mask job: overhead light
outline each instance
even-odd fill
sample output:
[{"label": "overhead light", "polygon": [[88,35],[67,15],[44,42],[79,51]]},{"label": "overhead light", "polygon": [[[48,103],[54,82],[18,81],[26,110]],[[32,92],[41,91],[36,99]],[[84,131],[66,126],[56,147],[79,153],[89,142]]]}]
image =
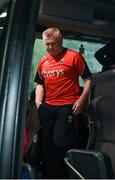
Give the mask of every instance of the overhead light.
[{"label": "overhead light", "polygon": [[99,37],[94,37],[83,35],[82,38],[93,40],[99,40],[97,41],[103,40]]},{"label": "overhead light", "polygon": [[3,28],[1,25],[0,30],[4,28],[4,26]]},{"label": "overhead light", "polygon": [[93,24],[101,26],[99,25],[104,26],[108,25],[108,21],[104,20],[96,19],[94,21],[93,19]]},{"label": "overhead light", "polygon": [[7,16],[7,12],[3,12],[0,16],[0,18],[2,18]]}]

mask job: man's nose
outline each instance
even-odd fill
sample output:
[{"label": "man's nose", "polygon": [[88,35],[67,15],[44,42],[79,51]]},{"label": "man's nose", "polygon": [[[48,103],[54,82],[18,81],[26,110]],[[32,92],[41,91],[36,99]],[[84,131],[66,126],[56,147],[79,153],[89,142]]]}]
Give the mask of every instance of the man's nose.
[{"label": "man's nose", "polygon": [[52,48],[52,44],[49,44],[49,48]]}]

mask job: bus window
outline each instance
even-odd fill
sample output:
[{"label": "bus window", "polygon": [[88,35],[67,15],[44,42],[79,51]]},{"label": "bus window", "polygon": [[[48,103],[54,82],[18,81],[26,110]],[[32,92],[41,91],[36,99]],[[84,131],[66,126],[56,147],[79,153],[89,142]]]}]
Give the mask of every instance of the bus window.
[{"label": "bus window", "polygon": [[[82,54],[89,68],[92,73],[97,73],[101,71],[102,67],[101,63],[100,65],[99,63],[94,56],[94,53],[100,48],[104,45],[104,44],[92,42],[89,42],[77,40],[68,39],[64,39],[63,44],[64,46],[72,49],[79,52],[79,48],[81,44],[83,45],[84,49],[84,53]],[[36,85],[36,83],[34,83],[34,79],[37,68],[38,63],[40,59],[46,52],[45,48],[43,44],[42,39],[36,39],[34,45],[32,60],[31,69],[30,79],[29,90],[29,96],[31,92],[35,87]],[[80,77],[80,85],[83,86],[83,81]]]}]

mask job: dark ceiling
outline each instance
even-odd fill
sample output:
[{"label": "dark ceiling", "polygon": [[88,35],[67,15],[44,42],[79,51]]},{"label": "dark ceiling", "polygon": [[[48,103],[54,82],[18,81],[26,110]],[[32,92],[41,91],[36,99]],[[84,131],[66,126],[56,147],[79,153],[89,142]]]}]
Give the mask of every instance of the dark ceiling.
[{"label": "dark ceiling", "polygon": [[115,24],[115,0],[92,0],[94,1],[90,0],[67,0],[69,1],[73,1],[77,3],[78,2],[83,4],[86,5],[93,7],[94,13],[94,18],[103,20],[110,21],[110,22]]},{"label": "dark ceiling", "polygon": [[105,42],[111,39],[115,38],[115,0],[54,0],[43,0],[41,4],[40,12],[39,13],[38,24],[43,26],[40,27],[42,30],[45,25],[47,27],[55,25],[61,29],[67,38],[71,38],[84,40],[85,39],[89,41],[103,41]]},{"label": "dark ceiling", "polygon": [[[65,37],[69,38],[84,39],[86,36],[86,40],[97,41],[101,41],[108,39],[115,38],[115,0],[41,0],[41,6],[43,9],[43,13],[42,11],[39,13],[38,20],[36,27],[36,31],[42,31],[45,27],[54,25],[54,21],[52,21],[52,17],[55,16],[57,19],[57,21],[55,21],[55,25],[59,26],[62,30]],[[0,14],[7,11],[9,4],[10,0],[0,0]],[[6,23],[6,18],[8,17],[2,17],[4,18],[0,18],[0,34],[3,30],[1,27],[4,27]],[[87,10],[83,9],[86,11],[81,11],[79,10],[79,6],[84,8],[85,6]],[[67,22],[66,24],[62,23],[60,23],[62,19]],[[48,20],[46,16],[46,14],[48,16]],[[65,2],[66,4],[68,6],[65,6]],[[48,11],[49,8],[50,14]],[[58,15],[56,14],[55,13],[59,13]],[[44,9],[46,9],[46,13],[45,11]],[[88,13],[88,9],[90,10]],[[77,18],[74,16],[78,16]],[[59,7],[59,12],[58,10]]]}]

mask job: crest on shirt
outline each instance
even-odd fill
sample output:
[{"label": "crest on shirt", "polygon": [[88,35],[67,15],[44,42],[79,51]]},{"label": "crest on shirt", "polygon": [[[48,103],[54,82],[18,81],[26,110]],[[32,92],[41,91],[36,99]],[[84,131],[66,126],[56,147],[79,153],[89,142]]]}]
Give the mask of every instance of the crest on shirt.
[{"label": "crest on shirt", "polygon": [[64,62],[64,58],[63,58],[58,62],[61,64],[65,63]]},{"label": "crest on shirt", "polygon": [[47,62],[46,60],[44,63],[45,66],[48,66],[49,64],[48,60]]}]

